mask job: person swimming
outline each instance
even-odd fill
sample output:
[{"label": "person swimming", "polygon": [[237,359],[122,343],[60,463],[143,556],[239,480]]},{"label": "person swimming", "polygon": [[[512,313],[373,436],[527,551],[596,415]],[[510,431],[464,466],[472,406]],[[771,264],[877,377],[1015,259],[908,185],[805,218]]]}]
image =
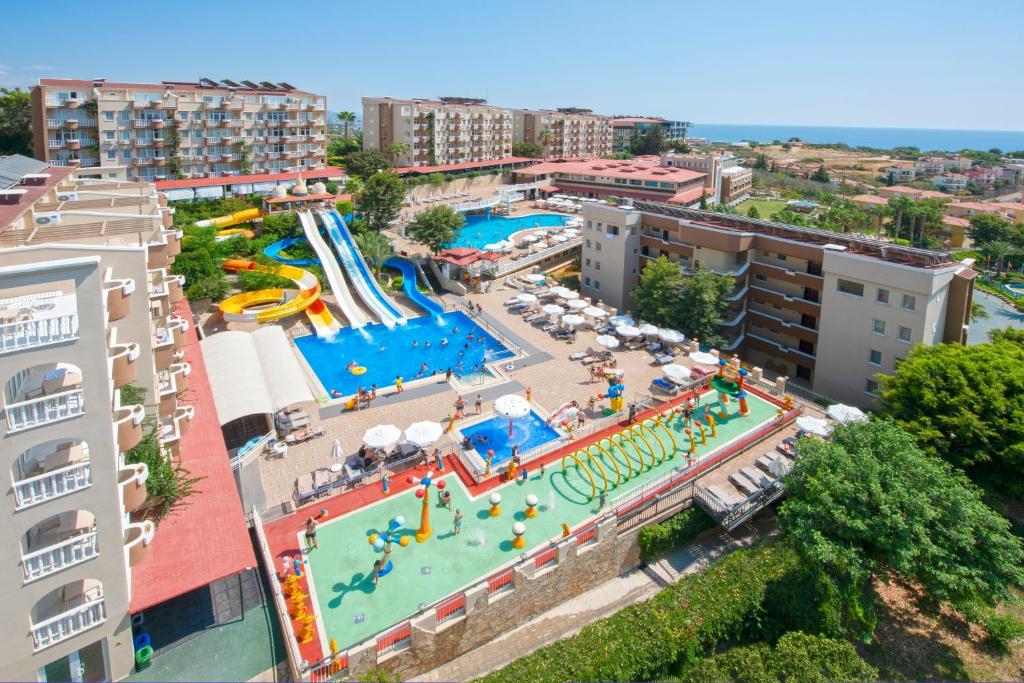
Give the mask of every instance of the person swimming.
[{"label": "person swimming", "polygon": [[412,348],[418,348],[418,340],[414,339],[412,343]]},{"label": "person swimming", "polygon": [[430,348],[431,346],[431,344],[429,340],[427,341],[425,341],[424,348]]},{"label": "person swimming", "polygon": [[358,363],[356,361],[352,360],[353,361],[350,361],[346,367],[347,371],[351,371],[355,368],[358,367]]},{"label": "person swimming", "polygon": [[342,397],[342,396],[341,392],[336,389],[331,389],[331,394],[333,398],[338,398]]},{"label": "person swimming", "polygon": [[384,345],[380,345],[378,348],[378,352],[382,353],[385,351],[385,347]]},{"label": "person swimming", "polygon": [[447,346],[449,342],[447,338],[442,338],[441,342],[440,342],[442,347],[446,347]]},{"label": "person swimming", "polygon": [[458,333],[458,328],[457,326],[453,326],[452,330],[452,334],[454,335]]}]

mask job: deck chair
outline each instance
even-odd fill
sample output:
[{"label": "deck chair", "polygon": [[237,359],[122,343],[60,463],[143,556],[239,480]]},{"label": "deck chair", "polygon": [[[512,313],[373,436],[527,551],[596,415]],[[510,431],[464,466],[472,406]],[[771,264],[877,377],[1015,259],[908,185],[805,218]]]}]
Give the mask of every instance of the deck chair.
[{"label": "deck chair", "polygon": [[759,487],[755,486],[749,479],[738,472],[733,472],[728,477],[729,481],[734,484],[735,487],[741,491],[747,496],[751,496],[759,490]]}]

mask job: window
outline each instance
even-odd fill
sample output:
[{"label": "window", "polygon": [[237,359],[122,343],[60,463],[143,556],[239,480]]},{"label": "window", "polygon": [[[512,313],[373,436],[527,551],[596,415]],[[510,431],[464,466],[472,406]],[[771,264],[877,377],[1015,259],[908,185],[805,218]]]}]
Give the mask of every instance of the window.
[{"label": "window", "polygon": [[870,349],[869,352],[869,363],[876,366],[881,366],[882,364],[883,355],[881,351]]},{"label": "window", "polygon": [[885,304],[889,304],[890,300],[890,293],[888,289],[878,288],[876,291],[876,303]]},{"label": "window", "polygon": [[897,337],[899,341],[907,343],[911,342],[912,331],[911,328],[904,326],[899,326]]},{"label": "window", "polygon": [[584,283],[586,286],[590,286],[591,282],[589,277],[584,277]]},{"label": "window", "polygon": [[765,275],[757,273],[754,277],[755,277],[755,280],[762,281],[767,281],[767,277]]},{"label": "window", "polygon": [[600,283],[598,280],[594,280],[593,282],[593,286],[595,290],[600,290]]},{"label": "window", "polygon": [[585,245],[587,248],[591,248],[592,246],[591,240],[590,239],[586,239],[585,241]]},{"label": "window", "polygon": [[864,284],[843,279],[837,279],[837,291],[852,296],[863,297]]},{"label": "window", "polygon": [[872,330],[874,334],[879,335],[884,335],[886,328],[886,323],[882,320],[874,319],[872,325]]},{"label": "window", "polygon": [[109,122],[113,122],[114,120],[114,112],[112,111],[105,111],[104,114],[104,120]]},{"label": "window", "polygon": [[591,264],[591,260],[590,258],[586,258],[585,261],[585,266],[589,267]]},{"label": "window", "polygon": [[777,260],[782,261],[786,261],[787,258],[785,254],[780,253],[776,255]]},{"label": "window", "polygon": [[116,160],[117,156],[117,154],[116,150],[108,150],[106,153],[106,158],[109,160]]},{"label": "window", "polygon": [[598,241],[598,242],[595,243],[595,247],[596,251],[602,251],[602,243]]},{"label": "window", "polygon": [[876,397],[878,393],[879,385],[877,381],[869,378],[865,380],[865,387],[864,391],[868,394]]},{"label": "window", "polygon": [[104,133],[104,137],[106,141],[115,141],[115,131],[105,131]]},{"label": "window", "polygon": [[601,262],[595,260],[594,265],[595,270],[600,270],[601,268]]},{"label": "window", "polygon": [[796,365],[796,372],[797,378],[810,383],[812,374],[811,368],[803,365]]},{"label": "window", "polygon": [[914,311],[916,306],[916,297],[905,293],[902,297],[902,301],[901,306],[904,310]]}]

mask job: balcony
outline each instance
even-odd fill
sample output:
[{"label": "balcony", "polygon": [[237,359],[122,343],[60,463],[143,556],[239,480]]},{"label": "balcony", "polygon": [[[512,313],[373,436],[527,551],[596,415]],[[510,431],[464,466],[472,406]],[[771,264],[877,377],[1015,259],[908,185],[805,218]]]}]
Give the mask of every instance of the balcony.
[{"label": "balcony", "polygon": [[81,385],[69,389],[31,399],[8,403],[4,409],[7,428],[7,435],[77,417],[84,414],[84,397]]},{"label": "balcony", "polygon": [[44,596],[34,608],[31,627],[34,651],[38,652],[57,644],[104,623],[106,619],[106,615],[102,584],[94,580],[81,580],[69,584]]},{"label": "balcony", "polygon": [[132,342],[128,344],[118,344],[110,347],[110,355],[108,359],[111,374],[115,388],[119,388],[131,383],[136,379],[137,361],[141,353],[139,344]]},{"label": "balcony", "polygon": [[148,494],[146,483],[148,476],[148,467],[144,462],[125,466],[118,470],[118,483],[120,487],[125,510],[131,512],[138,510],[146,501]]},{"label": "balcony", "polygon": [[154,162],[153,157],[149,156],[144,157],[137,157],[134,161],[134,165],[137,167],[145,167],[152,166]]},{"label": "balcony", "polygon": [[155,535],[155,524],[149,520],[143,521],[145,522],[129,524],[124,532],[124,546],[128,553],[129,565],[134,567],[143,562],[148,555],[151,543]]},{"label": "balcony", "polygon": [[154,155],[153,159],[154,165],[158,167],[162,167],[166,165],[166,156],[162,155]]},{"label": "balcony", "polygon": [[155,240],[147,243],[148,251],[147,268],[150,270],[164,268],[170,265],[173,260],[168,253],[168,246],[166,240]]},{"label": "balcony", "polygon": [[[162,397],[173,393],[176,396],[180,396],[188,389],[191,370],[190,364],[186,362],[181,362],[177,363],[173,363],[165,370],[158,371],[158,392]],[[173,414],[173,409],[168,412]]]},{"label": "balcony", "polygon": [[225,103],[225,108],[229,110],[236,111],[244,109],[245,103],[241,100],[231,100]]},{"label": "balcony", "polygon": [[117,280],[109,280],[104,283],[104,290],[106,294],[108,321],[113,322],[121,319],[129,314],[131,307],[131,297],[135,290],[135,283],[133,279],[121,279]]},{"label": "balcony", "polygon": [[65,139],[64,143],[67,148],[72,151],[81,149],[81,139]]},{"label": "balcony", "polygon": [[145,409],[141,404],[115,407],[113,413],[113,423],[117,430],[118,442],[118,447],[121,452],[128,451],[141,441],[142,435],[142,423],[145,417]]},{"label": "balcony", "polygon": [[23,301],[17,302],[17,311],[11,305],[12,301],[8,300],[7,316],[0,313],[0,354],[35,348],[77,340],[79,336],[79,323],[76,300],[73,295],[62,295],[55,297],[42,297],[34,296]]},{"label": "balcony", "polygon": [[44,456],[29,460],[23,455],[18,461],[12,480],[12,486],[15,497],[15,509],[20,510],[61,497],[89,487],[92,483],[91,470],[88,449],[82,442],[65,442],[58,445]]},{"label": "balcony", "polygon": [[167,122],[163,119],[153,119],[151,123],[151,127],[158,130],[164,128]]},{"label": "balcony", "polygon": [[285,158],[292,159],[298,159],[304,157],[306,154],[306,152],[299,150],[293,150],[285,152]]},{"label": "balcony", "polygon": [[90,559],[98,554],[95,519],[93,514],[84,510],[68,510],[47,517],[33,526],[24,534],[22,545],[23,580],[27,583],[52,574]]},{"label": "balcony", "polygon": [[154,348],[168,347],[177,350],[181,350],[185,343],[185,333],[190,325],[184,319],[177,315],[169,315],[166,319],[165,323],[156,327],[153,336],[153,344]]},{"label": "balcony", "polygon": [[225,125],[230,128],[242,128],[244,124],[242,119],[238,118],[230,118],[232,119],[227,119]]},{"label": "balcony", "polygon": [[146,118],[138,118],[134,120],[133,124],[135,128],[147,129],[151,127],[153,120]]},{"label": "balcony", "polygon": [[294,135],[288,135],[284,136],[284,142],[289,143],[301,143],[306,141],[307,136],[303,134],[296,134]]}]

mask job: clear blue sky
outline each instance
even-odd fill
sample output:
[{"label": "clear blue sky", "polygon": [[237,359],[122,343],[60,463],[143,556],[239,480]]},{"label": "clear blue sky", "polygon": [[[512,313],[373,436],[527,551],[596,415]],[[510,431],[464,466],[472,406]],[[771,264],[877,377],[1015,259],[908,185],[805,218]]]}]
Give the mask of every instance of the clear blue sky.
[{"label": "clear blue sky", "polygon": [[[522,107],[585,106],[603,113],[644,113],[707,123],[807,124],[1020,130],[1024,125],[1024,60],[1021,53],[1024,0],[873,0],[837,3],[820,0],[653,1],[555,0],[404,2],[218,0],[122,3],[109,0],[5,2],[0,38],[0,85],[31,84],[41,76],[146,80],[212,78],[284,80],[328,96],[330,110],[359,110],[360,96],[429,97],[444,95],[482,96],[499,105]],[[40,24],[59,24],[60,30],[39,33]]]}]

